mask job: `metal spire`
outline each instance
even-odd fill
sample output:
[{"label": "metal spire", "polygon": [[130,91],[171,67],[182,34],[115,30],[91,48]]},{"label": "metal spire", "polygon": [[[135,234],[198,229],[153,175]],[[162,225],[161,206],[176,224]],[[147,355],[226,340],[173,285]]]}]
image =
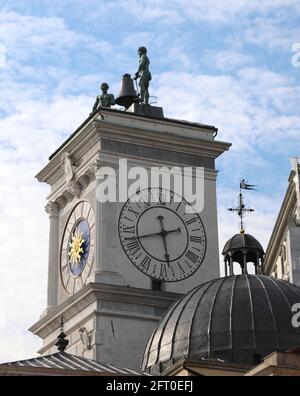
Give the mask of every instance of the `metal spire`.
[{"label": "metal spire", "polygon": [[61,331],[57,338],[57,342],[55,344],[60,352],[63,352],[66,348],[69,343],[69,340],[66,339],[66,336],[64,332],[64,324],[63,317],[61,317]]},{"label": "metal spire", "polygon": [[254,209],[248,208],[245,207],[244,201],[244,197],[242,193],[242,189],[250,190],[254,190],[257,191],[254,187],[258,187],[255,185],[247,184],[247,182],[243,179],[241,180],[240,181],[240,191],[238,199],[238,206],[234,208],[228,208],[229,211],[233,212],[237,212],[237,213],[240,218],[240,233],[245,233],[244,224],[244,219],[245,213],[250,212],[254,212]]}]

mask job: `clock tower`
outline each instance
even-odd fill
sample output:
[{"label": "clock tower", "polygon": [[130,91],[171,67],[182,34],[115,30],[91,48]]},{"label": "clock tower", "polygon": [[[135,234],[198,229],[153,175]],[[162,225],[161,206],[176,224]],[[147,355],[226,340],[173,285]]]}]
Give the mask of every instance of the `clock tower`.
[{"label": "clock tower", "polygon": [[[56,352],[55,344],[61,318],[64,317],[65,331],[70,342],[67,351],[72,354],[119,366],[137,369],[147,341],[162,314],[184,294],[200,283],[219,277],[219,263],[216,194],[216,178],[215,159],[229,148],[230,144],[216,140],[217,129],[211,126],[166,118],[151,106],[145,105],[134,106],[125,111],[102,107],[93,113],[51,156],[48,163],[37,175],[37,180],[48,184],[51,188],[46,209],[50,219],[48,289],[47,307],[41,317],[29,330],[43,339],[43,346],[39,352],[44,355]],[[184,168],[201,169],[203,206],[198,212],[185,195],[178,192],[174,181],[169,187],[149,184],[142,188],[128,187],[133,179],[137,169],[143,169],[145,177],[152,181],[153,172],[163,172],[171,168],[178,172]],[[116,199],[103,201],[101,194],[105,183],[112,186]],[[194,182],[200,175],[191,174]],[[124,198],[124,190],[129,194]],[[143,108],[148,110],[143,114]]]}]

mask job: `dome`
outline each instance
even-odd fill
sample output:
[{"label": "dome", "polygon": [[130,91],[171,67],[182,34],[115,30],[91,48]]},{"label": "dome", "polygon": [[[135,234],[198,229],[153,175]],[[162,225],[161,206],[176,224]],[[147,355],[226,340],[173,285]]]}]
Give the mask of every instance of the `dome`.
[{"label": "dome", "polygon": [[144,353],[142,364],[142,370],[157,375],[182,358],[199,359],[197,358],[220,359],[229,363],[240,363],[252,366],[257,358],[262,358],[275,351],[283,351],[300,346],[300,328],[293,327],[291,322],[293,314],[291,307],[296,303],[300,303],[300,287],[278,279],[264,276],[243,274],[216,279],[203,284],[195,288],[173,305],[160,321],[149,340]]},{"label": "dome", "polygon": [[256,250],[264,254],[264,250],[259,241],[251,235],[249,234],[244,233],[240,233],[235,235],[227,241],[223,249],[222,254],[225,255],[229,252],[231,251],[244,249],[249,250]]},{"label": "dome", "polygon": [[223,249],[222,253],[224,257],[225,269],[225,275],[228,275],[228,266],[230,275],[234,275],[233,267],[233,263],[235,262],[240,264],[243,273],[248,273],[248,263],[253,263],[255,267],[255,274],[261,273],[262,269],[264,254],[263,248],[257,239],[252,236],[241,231],[241,233],[235,235],[227,241]]}]

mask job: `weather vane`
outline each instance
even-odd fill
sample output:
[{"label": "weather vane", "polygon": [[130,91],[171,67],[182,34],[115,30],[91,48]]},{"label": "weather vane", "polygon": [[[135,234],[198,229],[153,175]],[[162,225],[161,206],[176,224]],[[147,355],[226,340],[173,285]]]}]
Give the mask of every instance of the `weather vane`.
[{"label": "weather vane", "polygon": [[257,185],[248,184],[248,182],[243,179],[241,180],[240,181],[240,191],[239,195],[238,206],[234,208],[228,208],[229,211],[233,212],[237,212],[237,213],[240,218],[240,233],[244,233],[245,232],[244,227],[244,217],[247,212],[254,212],[254,209],[248,208],[247,209],[244,203],[244,197],[242,193],[242,189],[247,190],[252,190],[256,191],[258,190],[254,187],[257,187]]}]

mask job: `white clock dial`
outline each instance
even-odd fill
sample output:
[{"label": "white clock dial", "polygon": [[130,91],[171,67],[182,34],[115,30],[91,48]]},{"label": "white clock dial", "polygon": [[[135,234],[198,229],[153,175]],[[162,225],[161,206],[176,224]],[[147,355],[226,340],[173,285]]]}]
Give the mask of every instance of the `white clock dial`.
[{"label": "white clock dial", "polygon": [[[121,211],[119,219],[119,235],[122,246],[130,261],[141,271],[152,278],[168,281],[178,281],[189,277],[197,270],[203,261],[206,251],[206,236],[204,227],[199,214],[194,211],[187,213],[186,205],[193,207],[175,192],[159,189],[147,189],[141,191],[125,203]],[[159,197],[158,203],[148,198],[150,193]],[[163,197],[170,193],[170,202]]]}]

